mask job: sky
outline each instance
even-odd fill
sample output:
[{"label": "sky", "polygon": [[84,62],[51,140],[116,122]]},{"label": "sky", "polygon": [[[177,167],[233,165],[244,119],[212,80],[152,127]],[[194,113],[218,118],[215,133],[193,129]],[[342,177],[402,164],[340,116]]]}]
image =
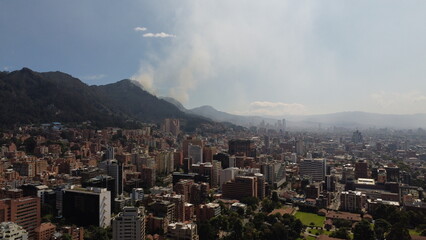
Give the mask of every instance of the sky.
[{"label": "sky", "polygon": [[426,1],[361,0],[353,1],[332,0],[328,1],[280,0],[255,1],[251,0],[128,0],[119,1],[105,0],[41,0],[35,1],[13,0],[0,0],[0,70],[12,71],[27,67],[37,71],[63,71],[90,85],[102,85],[129,78],[141,82],[146,90],[159,96],[168,96],[177,99],[188,108],[210,105],[219,110],[237,114],[278,116],[320,114],[347,111],[360,111],[393,114],[405,114],[426,113]]}]

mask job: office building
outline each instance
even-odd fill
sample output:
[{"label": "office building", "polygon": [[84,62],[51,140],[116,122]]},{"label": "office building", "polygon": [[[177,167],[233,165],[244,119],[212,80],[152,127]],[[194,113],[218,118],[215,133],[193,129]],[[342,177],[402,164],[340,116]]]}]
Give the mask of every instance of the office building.
[{"label": "office building", "polygon": [[106,227],[110,226],[111,218],[111,192],[104,188],[80,188],[73,186],[69,189],[63,190],[62,205],[63,215],[68,221],[79,226],[86,227],[92,225],[102,227]]},{"label": "office building", "polygon": [[365,206],[367,197],[366,196],[366,195],[359,191],[345,191],[341,193],[340,198],[340,204],[341,202],[340,208],[342,211],[357,212],[361,212]]},{"label": "office building", "polygon": [[225,168],[227,169],[220,170],[220,186],[221,188],[223,184],[234,179],[237,175],[239,171],[239,169],[235,167],[231,167],[229,168]]},{"label": "office building", "polygon": [[161,200],[157,200],[153,202],[152,202],[147,205],[147,211],[153,214],[154,216],[167,219],[168,223],[172,222],[175,218],[175,204],[169,201]]},{"label": "office building", "polygon": [[269,161],[271,162],[263,163],[261,166],[261,172],[263,175],[266,182],[267,182],[272,186],[276,186],[274,187],[279,188],[286,180],[285,164],[278,161]]},{"label": "office building", "polygon": [[135,207],[124,207],[122,212],[117,215],[112,221],[113,235],[113,240],[145,240],[145,215],[143,206],[139,208]]},{"label": "office building", "polygon": [[180,132],[180,123],[179,119],[172,119],[166,118],[168,119],[164,119],[162,127],[162,129],[164,132],[168,132],[175,136],[177,136]]},{"label": "office building", "polygon": [[252,176],[238,176],[232,181],[227,182],[223,184],[222,189],[222,194],[223,198],[240,200],[244,198],[245,197],[257,197],[258,191],[257,181],[256,177]]},{"label": "office building", "polygon": [[358,160],[355,164],[355,179],[362,178],[368,178],[368,163],[364,160]]},{"label": "office building", "polygon": [[100,163],[100,168],[104,170],[106,174],[114,178],[115,180],[115,190],[110,192],[115,192],[115,195],[111,196],[114,198],[122,194],[123,181],[123,177],[122,173],[123,169],[122,170],[122,165],[119,161],[114,159],[109,159],[111,160],[107,160]]},{"label": "office building", "polygon": [[212,163],[208,162],[206,163],[192,164],[191,169],[192,172],[198,174],[199,176],[203,176],[209,179],[210,186],[215,187],[218,185],[218,174],[220,166],[220,162],[215,161]]},{"label": "office building", "polygon": [[203,154],[202,147],[198,145],[189,144],[188,147],[188,158],[192,159],[192,163],[195,164],[202,163],[203,161]]},{"label": "office building", "polygon": [[194,137],[186,137],[186,139],[184,139],[182,146],[183,154],[183,158],[188,158],[189,156],[189,145],[196,145],[200,147],[201,150],[203,146],[202,140]]},{"label": "office building", "polygon": [[352,142],[358,144],[358,143],[362,143],[363,141],[363,137],[361,133],[361,131],[360,133],[357,129],[354,133],[353,131],[352,140]]},{"label": "office building", "polygon": [[386,174],[386,181],[389,182],[398,182],[400,177],[400,170],[398,166],[385,166]]},{"label": "office building", "polygon": [[325,176],[326,170],[326,160],[323,158],[319,158],[317,159],[304,159],[304,160],[300,162],[299,168],[300,176],[305,177],[311,178],[313,182],[314,181],[323,181]]},{"label": "office building", "polygon": [[221,208],[219,204],[217,203],[209,203],[207,204],[203,204],[196,206],[195,211],[196,216],[197,218],[197,222],[204,222],[209,220],[214,217],[219,216],[221,213]]},{"label": "office building", "polygon": [[233,139],[228,142],[228,152],[230,155],[243,154],[248,157],[256,157],[256,148],[255,144],[253,140],[243,139]]},{"label": "office building", "polygon": [[40,214],[41,212],[40,199],[37,197],[21,197],[23,198],[11,199],[6,199],[0,200],[0,222],[13,222],[24,228],[27,231],[29,239],[34,239],[35,235],[35,229],[39,226],[41,222],[41,218]]}]

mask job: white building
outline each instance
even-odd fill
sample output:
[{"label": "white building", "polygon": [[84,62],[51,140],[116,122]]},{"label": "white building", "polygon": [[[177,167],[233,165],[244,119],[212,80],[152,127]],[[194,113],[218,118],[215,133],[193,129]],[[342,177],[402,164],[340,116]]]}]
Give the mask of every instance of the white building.
[{"label": "white building", "polygon": [[22,227],[12,222],[4,222],[0,223],[0,239],[3,240],[27,240],[28,238],[28,234],[26,230]]},{"label": "white building", "polygon": [[235,167],[231,167],[229,168],[225,168],[227,169],[220,170],[220,175],[219,179],[220,179],[219,183],[221,188],[223,184],[234,179],[237,175],[239,171],[239,169]]},{"label": "white building", "polygon": [[143,207],[138,208],[136,207],[124,207],[122,212],[118,215],[112,220],[113,230],[113,240],[140,240],[145,239],[145,216]]},{"label": "white building", "polygon": [[203,150],[201,146],[197,145],[188,144],[188,157],[192,158],[192,162],[193,164],[202,163],[203,161]]},{"label": "white building", "polygon": [[197,230],[197,225],[194,223],[186,223],[176,222],[178,223],[173,223],[168,225],[168,229],[167,238],[179,240],[198,240],[199,238]]}]

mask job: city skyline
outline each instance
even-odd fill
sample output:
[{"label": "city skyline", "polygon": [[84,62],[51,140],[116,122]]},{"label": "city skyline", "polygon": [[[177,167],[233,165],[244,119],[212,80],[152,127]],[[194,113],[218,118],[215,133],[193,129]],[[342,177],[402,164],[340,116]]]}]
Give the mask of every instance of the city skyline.
[{"label": "city skyline", "polygon": [[0,42],[0,71],[11,71],[27,67],[39,71],[62,71],[79,78],[89,85],[109,84],[128,77],[137,80],[148,90],[159,96],[171,96],[182,102],[187,108],[209,105],[226,112],[246,115],[300,115],[319,114],[346,111],[360,111],[393,114],[426,113],[426,81],[422,81],[425,75],[426,49],[423,43],[426,37],[424,2],[371,1],[360,1],[348,3],[336,1],[321,3],[313,1],[271,1],[267,2],[221,1],[208,2],[163,0],[165,1],[140,1],[123,4],[110,1],[75,1],[71,2],[51,1],[28,2],[22,1],[0,1],[0,30],[3,36]]}]

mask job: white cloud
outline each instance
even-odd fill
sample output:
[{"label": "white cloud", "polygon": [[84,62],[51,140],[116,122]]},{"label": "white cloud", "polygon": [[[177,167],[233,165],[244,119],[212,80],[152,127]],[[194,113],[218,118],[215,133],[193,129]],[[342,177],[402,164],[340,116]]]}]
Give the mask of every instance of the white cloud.
[{"label": "white cloud", "polygon": [[249,110],[247,114],[252,115],[278,116],[289,115],[303,115],[307,113],[307,108],[303,104],[295,103],[274,102],[262,101],[256,101],[249,104]]},{"label": "white cloud", "polygon": [[381,92],[374,93],[370,95],[373,103],[380,109],[382,113],[399,113],[406,114],[421,113],[425,112],[426,95],[418,91],[402,92],[393,92],[379,91]]},{"label": "white cloud", "polygon": [[87,80],[99,80],[104,78],[108,75],[102,74],[96,74],[94,75],[90,75],[82,77],[82,79]]},{"label": "white cloud", "polygon": [[175,35],[162,32],[160,33],[147,33],[143,34],[143,37],[156,38],[173,38],[177,36]]},{"label": "white cloud", "polygon": [[148,29],[145,27],[135,27],[134,30],[134,31],[138,32],[141,31],[145,31]]}]

